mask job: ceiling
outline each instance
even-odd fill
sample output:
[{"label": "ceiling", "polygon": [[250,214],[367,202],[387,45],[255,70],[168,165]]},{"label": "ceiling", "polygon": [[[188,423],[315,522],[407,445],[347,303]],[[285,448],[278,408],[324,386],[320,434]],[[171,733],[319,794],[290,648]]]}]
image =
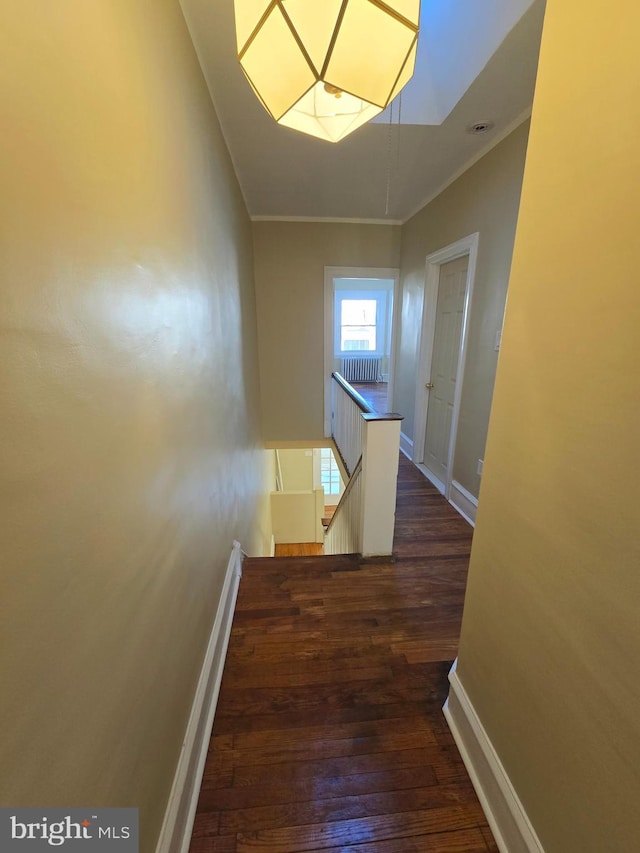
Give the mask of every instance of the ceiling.
[{"label": "ceiling", "polygon": [[[277,125],[258,102],[236,60],[233,0],[180,0],[213,99],[251,218],[298,218],[404,222],[450,182],[529,115],[533,96],[545,0],[422,0],[419,49],[414,77],[391,107],[376,120],[335,145]],[[493,128],[480,136],[468,133],[467,127],[478,122],[493,122]]]}]

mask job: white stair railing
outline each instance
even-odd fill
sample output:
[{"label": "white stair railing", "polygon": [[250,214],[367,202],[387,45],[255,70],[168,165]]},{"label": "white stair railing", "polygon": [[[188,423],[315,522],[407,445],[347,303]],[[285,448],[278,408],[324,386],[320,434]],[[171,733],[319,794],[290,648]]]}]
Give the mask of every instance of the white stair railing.
[{"label": "white stair railing", "polygon": [[339,373],[332,373],[332,411],[331,416],[332,436],[349,476],[352,476],[361,457],[364,440],[365,426],[362,415],[373,412],[372,408],[366,402]]},{"label": "white stair railing", "polygon": [[362,509],[362,466],[359,462],[356,469],[351,477],[333,516],[325,535],[324,544],[324,554],[361,553],[361,543],[360,538],[361,528],[360,521]]},{"label": "white stair railing", "polygon": [[348,485],[334,515],[325,537],[324,553],[359,553],[366,557],[392,555],[401,422],[402,416],[394,413],[377,414],[340,374],[334,372],[332,386],[332,437],[350,478]]}]

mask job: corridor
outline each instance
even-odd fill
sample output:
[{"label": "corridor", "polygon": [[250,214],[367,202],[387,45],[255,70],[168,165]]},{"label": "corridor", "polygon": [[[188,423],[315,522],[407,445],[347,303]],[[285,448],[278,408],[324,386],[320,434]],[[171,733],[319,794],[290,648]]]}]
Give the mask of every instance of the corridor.
[{"label": "corridor", "polygon": [[447,674],[457,650],[472,530],[407,459],[401,454],[393,562],[361,562],[354,556],[246,560],[228,655],[190,849],[192,853],[294,853],[322,850],[328,853],[480,853],[498,851],[440,708],[447,696]]}]

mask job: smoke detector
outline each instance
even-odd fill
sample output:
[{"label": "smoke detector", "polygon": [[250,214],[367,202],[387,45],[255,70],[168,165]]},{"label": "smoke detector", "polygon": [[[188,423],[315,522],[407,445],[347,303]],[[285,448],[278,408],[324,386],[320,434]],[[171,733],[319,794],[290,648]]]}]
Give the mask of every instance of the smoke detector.
[{"label": "smoke detector", "polygon": [[494,128],[494,122],[490,121],[479,121],[467,126],[466,131],[473,135],[479,135],[485,133]]}]

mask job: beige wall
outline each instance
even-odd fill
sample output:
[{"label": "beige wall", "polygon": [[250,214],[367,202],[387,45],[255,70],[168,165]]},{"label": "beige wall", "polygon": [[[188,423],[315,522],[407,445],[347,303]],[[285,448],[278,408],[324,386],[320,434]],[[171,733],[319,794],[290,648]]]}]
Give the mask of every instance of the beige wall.
[{"label": "beige wall", "polygon": [[378,267],[399,267],[400,228],[395,226],[328,223],[255,222],[253,226],[263,427],[265,439],[271,441],[317,441],[323,438],[324,312],[324,266]]},{"label": "beige wall", "polygon": [[310,490],[314,487],[313,456],[313,449],[279,449],[278,454],[283,483],[282,484],[283,491],[299,491]]},{"label": "beige wall", "polygon": [[479,231],[479,248],[469,331],[467,359],[463,385],[453,477],[477,497],[479,488],[477,461],[483,457],[498,353],[494,349],[496,332],[501,328],[514,238],[529,122],[522,125],[403,226],[401,273],[402,298],[401,331],[398,343],[393,408],[404,415],[403,432],[413,441],[416,377],[427,255]]},{"label": "beige wall", "polygon": [[271,493],[271,512],[275,544],[314,543],[322,543],[324,539],[324,529],[322,523],[322,519],[324,508],[324,492],[321,487],[314,490],[300,491],[275,492]]},{"label": "beige wall", "polygon": [[2,6],[0,77],[0,364],[0,571],[2,576],[0,666],[0,803],[9,806],[140,806],[144,853],[154,850],[233,537],[253,552],[268,549],[268,501],[263,492],[262,469],[270,460],[259,447],[257,357],[250,226],[178,5],[177,0],[61,0],[55,3],[28,1]]},{"label": "beige wall", "polygon": [[640,552],[638,503],[640,396],[640,290],[638,286],[637,230],[640,214],[638,129],[640,125],[638,50],[640,7],[634,0],[619,3],[614,16],[608,3],[549,0],[509,292],[506,323],[496,385],[460,649],[459,674],[538,833],[546,853],[628,853],[637,849],[640,837],[640,627]]}]

